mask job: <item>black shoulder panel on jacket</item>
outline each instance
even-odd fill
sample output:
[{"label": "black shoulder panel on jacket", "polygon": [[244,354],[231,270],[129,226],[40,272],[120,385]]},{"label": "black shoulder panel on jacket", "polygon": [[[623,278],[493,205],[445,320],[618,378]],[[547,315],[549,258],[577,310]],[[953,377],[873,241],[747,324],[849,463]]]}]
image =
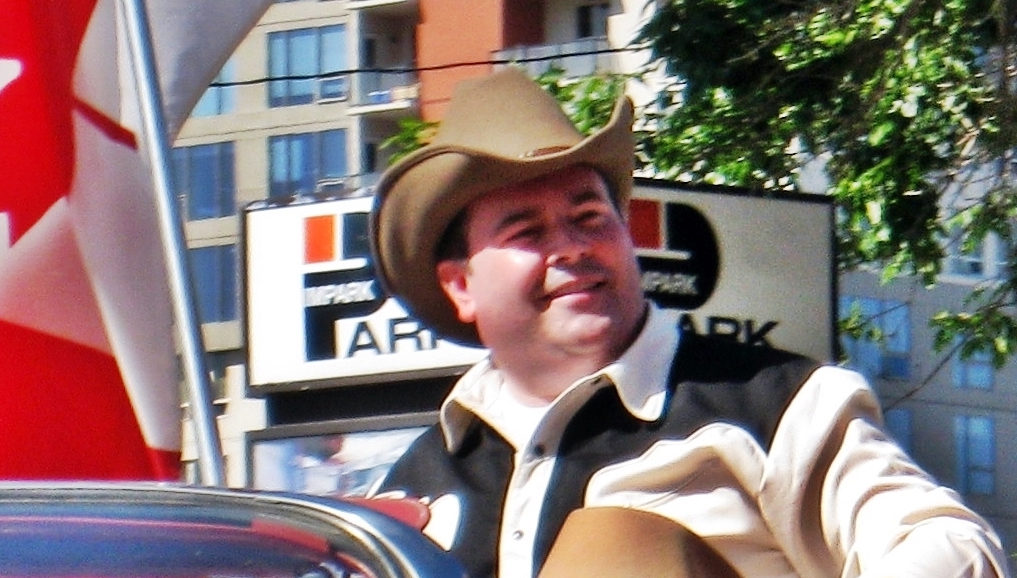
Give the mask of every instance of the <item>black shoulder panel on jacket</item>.
[{"label": "black shoulder panel on jacket", "polygon": [[671,380],[673,389],[669,415],[666,420],[687,433],[712,421],[725,421],[738,424],[751,433],[767,451],[778,423],[788,404],[811,373],[821,365],[816,360],[791,352],[767,347],[748,345],[729,340],[683,333],[679,350],[672,367]]},{"label": "black shoulder panel on jacket", "polygon": [[413,497],[434,499],[448,495],[460,501],[461,523],[450,551],[466,568],[471,577],[494,576],[501,513],[513,462],[513,448],[491,428],[478,420],[466,437],[460,450],[453,455],[446,450],[442,433],[437,425],[433,426],[414,442],[392,468],[382,484],[381,491],[400,490]]}]

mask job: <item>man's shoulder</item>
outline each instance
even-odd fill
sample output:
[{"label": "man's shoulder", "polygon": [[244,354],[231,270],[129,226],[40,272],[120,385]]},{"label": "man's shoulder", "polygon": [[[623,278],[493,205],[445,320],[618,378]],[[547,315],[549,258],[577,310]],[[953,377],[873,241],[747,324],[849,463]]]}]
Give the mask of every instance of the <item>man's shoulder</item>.
[{"label": "man's shoulder", "polygon": [[729,382],[747,382],[762,379],[771,380],[777,378],[802,380],[821,365],[819,361],[798,353],[782,349],[759,345],[751,345],[725,338],[698,335],[693,333],[682,333],[672,370],[672,381]]},{"label": "man's shoulder", "polygon": [[669,419],[684,430],[720,420],[739,424],[751,433],[767,449],[776,427],[788,405],[809,377],[822,364],[816,360],[790,351],[757,345],[749,345],[726,339],[689,334],[683,335],[671,370],[672,402]]}]

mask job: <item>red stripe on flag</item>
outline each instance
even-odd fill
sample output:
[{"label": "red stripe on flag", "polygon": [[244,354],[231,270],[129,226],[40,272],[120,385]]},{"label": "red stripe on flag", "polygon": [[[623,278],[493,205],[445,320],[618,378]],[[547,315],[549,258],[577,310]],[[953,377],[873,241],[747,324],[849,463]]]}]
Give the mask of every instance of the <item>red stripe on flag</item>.
[{"label": "red stripe on flag", "polygon": [[636,247],[642,248],[657,249],[661,248],[662,243],[661,226],[661,203],[656,201],[641,199],[632,199],[629,205],[629,225],[631,236]]},{"label": "red stripe on flag", "polygon": [[134,150],[138,148],[137,141],[134,133],[125,128],[99,110],[87,103],[75,97],[74,102],[74,108],[81,114],[94,126],[101,132],[110,139],[126,146]]},{"label": "red stripe on flag", "polygon": [[110,480],[155,479],[175,480],[179,475],[179,454],[150,449],[146,445],[115,361],[108,354],[0,320],[0,395],[4,405],[0,422],[0,478],[13,479],[106,479]]}]

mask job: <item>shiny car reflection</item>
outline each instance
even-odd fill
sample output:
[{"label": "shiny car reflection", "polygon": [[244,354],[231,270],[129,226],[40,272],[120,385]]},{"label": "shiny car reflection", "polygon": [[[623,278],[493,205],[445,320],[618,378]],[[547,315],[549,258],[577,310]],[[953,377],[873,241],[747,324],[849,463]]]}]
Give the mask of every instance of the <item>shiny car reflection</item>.
[{"label": "shiny car reflection", "polygon": [[466,575],[458,564],[420,534],[419,530],[360,503],[299,495],[158,484],[0,483],[0,578],[171,578],[460,578]]}]

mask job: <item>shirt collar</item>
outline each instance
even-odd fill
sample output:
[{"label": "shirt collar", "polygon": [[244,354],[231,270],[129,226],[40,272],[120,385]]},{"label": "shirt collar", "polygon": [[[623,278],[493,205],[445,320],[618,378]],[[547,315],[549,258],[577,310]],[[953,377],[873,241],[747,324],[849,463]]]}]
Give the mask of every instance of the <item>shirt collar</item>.
[{"label": "shirt collar", "polygon": [[609,365],[599,372],[608,376],[618,389],[620,398],[630,413],[644,421],[654,421],[661,417],[665,408],[670,370],[680,339],[678,328],[679,312],[672,310],[661,310],[651,303],[646,323],[636,340],[615,363]]},{"label": "shirt collar", "polygon": [[[559,398],[566,396],[573,389],[603,377],[600,381],[605,384],[613,383],[618,390],[620,399],[631,414],[644,421],[654,421],[662,416],[666,404],[669,372],[680,340],[678,328],[679,312],[674,310],[662,310],[650,302],[646,322],[636,339],[618,360],[600,370],[573,383]],[[490,413],[502,384],[501,374],[487,357],[474,365],[461,377],[443,403],[439,415],[439,421],[448,448],[454,452],[477,416],[484,417]]]}]

